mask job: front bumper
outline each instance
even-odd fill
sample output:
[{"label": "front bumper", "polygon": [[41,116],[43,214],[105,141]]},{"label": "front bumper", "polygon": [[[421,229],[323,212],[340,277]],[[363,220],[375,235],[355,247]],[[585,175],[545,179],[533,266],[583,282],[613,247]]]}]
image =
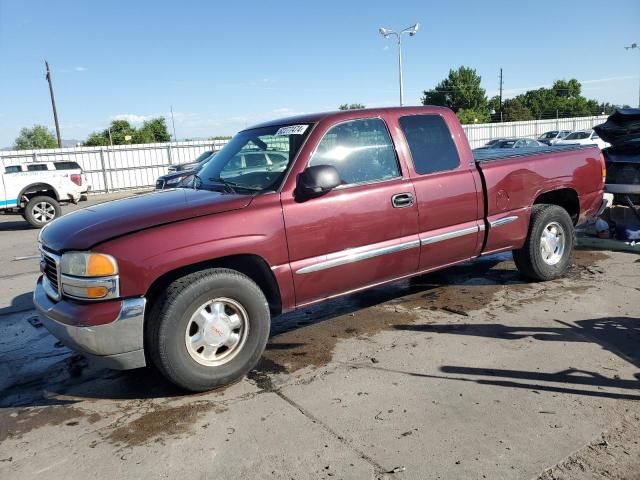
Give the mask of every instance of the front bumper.
[{"label": "front bumper", "polygon": [[[123,370],[144,367],[146,364],[144,352],[143,328],[146,299],[142,297],[113,301],[119,304],[119,310],[112,320],[104,324],[104,306],[106,302],[81,304],[64,301],[54,302],[46,295],[41,278],[37,282],[33,296],[33,301],[42,323],[52,334],[68,347],[83,354],[100,365],[110,368]],[[98,307],[101,311],[97,312]]]}]

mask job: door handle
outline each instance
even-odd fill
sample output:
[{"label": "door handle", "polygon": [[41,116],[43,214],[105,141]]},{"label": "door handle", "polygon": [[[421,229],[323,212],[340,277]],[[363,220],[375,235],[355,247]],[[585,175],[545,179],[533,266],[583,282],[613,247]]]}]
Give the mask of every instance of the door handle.
[{"label": "door handle", "polygon": [[391,201],[393,208],[404,208],[412,206],[414,203],[414,198],[413,194],[409,193],[400,193],[392,196]]}]

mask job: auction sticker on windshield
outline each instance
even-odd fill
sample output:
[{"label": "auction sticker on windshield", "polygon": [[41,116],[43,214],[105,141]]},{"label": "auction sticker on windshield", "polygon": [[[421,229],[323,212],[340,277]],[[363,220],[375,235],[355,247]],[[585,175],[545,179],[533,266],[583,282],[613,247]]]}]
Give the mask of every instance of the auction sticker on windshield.
[{"label": "auction sticker on windshield", "polygon": [[275,136],[298,135],[302,135],[305,132],[309,125],[292,125],[290,126],[282,127],[275,133]]}]

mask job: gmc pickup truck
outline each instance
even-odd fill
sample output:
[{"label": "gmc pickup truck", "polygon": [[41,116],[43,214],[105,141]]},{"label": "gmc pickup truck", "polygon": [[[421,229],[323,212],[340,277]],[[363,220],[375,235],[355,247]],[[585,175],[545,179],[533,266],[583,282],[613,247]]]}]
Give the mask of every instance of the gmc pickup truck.
[{"label": "gmc pickup truck", "polygon": [[[602,154],[594,145],[481,152],[475,160],[457,117],[448,108],[412,107],[362,110],[306,115],[264,123],[238,133],[184,188],[171,189],[88,207],[57,219],[40,232],[41,276],[37,281],[33,299],[45,326],[65,344],[114,368],[127,369],[153,365],[171,382],[191,391],[204,391],[238,380],[258,362],[268,340],[272,316],[341,295],[429,272],[495,252],[512,251],[516,266],[524,276],[535,281],[554,279],[566,272],[574,244],[574,226],[597,213],[602,202],[605,171]],[[286,157],[287,161],[277,166],[238,168],[238,159],[254,152]]]}]

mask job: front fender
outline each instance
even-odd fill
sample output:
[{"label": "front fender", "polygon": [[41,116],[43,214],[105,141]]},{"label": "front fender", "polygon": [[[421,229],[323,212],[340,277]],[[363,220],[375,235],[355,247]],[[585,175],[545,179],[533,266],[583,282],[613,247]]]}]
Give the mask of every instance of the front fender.
[{"label": "front fender", "polygon": [[120,273],[120,289],[123,297],[128,297],[144,295],[155,280],[169,272],[189,266],[234,255],[251,254],[262,258],[273,271],[282,293],[292,290],[290,274],[288,267],[288,252],[279,195],[275,193],[257,197],[248,208],[189,219],[139,231],[103,243],[91,249],[112,255],[117,259]]}]

